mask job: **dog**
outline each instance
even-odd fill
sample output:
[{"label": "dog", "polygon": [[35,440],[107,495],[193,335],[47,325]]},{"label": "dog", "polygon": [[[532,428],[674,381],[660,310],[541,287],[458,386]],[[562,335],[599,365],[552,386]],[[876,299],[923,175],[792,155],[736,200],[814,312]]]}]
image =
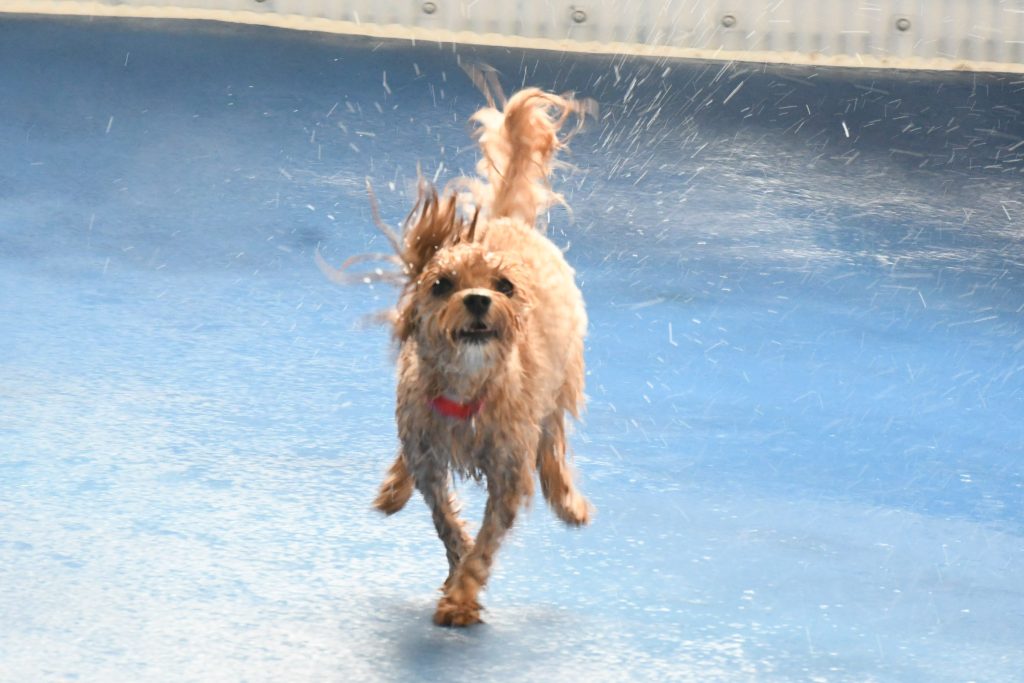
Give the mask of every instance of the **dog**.
[{"label": "dog", "polygon": [[[551,205],[564,200],[550,188],[549,178],[569,135],[558,137],[564,125],[574,114],[580,126],[594,103],[528,88],[496,103],[484,84],[489,105],[472,116],[482,157],[477,165],[478,178],[460,180],[460,189],[439,193],[421,180],[418,198],[400,236],[389,232],[401,270],[402,291],[392,321],[398,347],[396,419],[401,447],[373,504],[388,516],[402,509],[416,488],[422,494],[447,554],[449,569],[433,619],[436,625],[460,627],[481,622],[479,596],[488,579],[496,552],[520,509],[532,496],[536,472],[545,498],[557,517],[570,526],[587,525],[594,510],[577,488],[567,456],[566,413],[578,419],[584,400],[584,340],[587,324],[584,300],[561,250],[545,236],[538,219]],[[480,529],[474,540],[468,533],[451,487],[452,474],[486,481],[487,499]],[[381,226],[371,190],[375,218]]]}]

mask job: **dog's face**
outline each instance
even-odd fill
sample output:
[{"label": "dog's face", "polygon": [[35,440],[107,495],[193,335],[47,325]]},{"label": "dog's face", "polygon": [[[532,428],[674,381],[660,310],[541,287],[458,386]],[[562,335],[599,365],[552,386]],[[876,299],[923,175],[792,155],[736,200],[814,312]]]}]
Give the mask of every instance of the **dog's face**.
[{"label": "dog's face", "polygon": [[469,375],[478,375],[494,369],[504,362],[521,333],[523,320],[529,311],[529,283],[525,281],[523,264],[514,254],[496,253],[477,243],[464,242],[439,250],[410,285],[402,323],[406,328],[404,337],[415,336],[421,354],[446,371]]}]

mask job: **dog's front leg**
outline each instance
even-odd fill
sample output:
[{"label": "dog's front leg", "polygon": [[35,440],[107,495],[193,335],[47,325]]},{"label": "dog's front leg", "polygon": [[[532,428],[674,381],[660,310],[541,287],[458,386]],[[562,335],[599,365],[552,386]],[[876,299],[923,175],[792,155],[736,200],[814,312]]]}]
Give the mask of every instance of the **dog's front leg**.
[{"label": "dog's front leg", "polygon": [[488,579],[494,557],[504,536],[513,525],[519,506],[531,493],[532,473],[520,463],[519,467],[486,472],[488,496],[481,527],[472,549],[463,557],[450,580],[434,614],[434,623],[443,626],[465,626],[481,622],[478,595]]},{"label": "dog's front leg", "polygon": [[459,502],[448,486],[448,473],[432,469],[418,477],[417,485],[431,511],[432,519],[438,535],[445,547],[449,566],[449,574],[444,584],[443,591],[449,586],[461,559],[467,555],[473,543],[465,529],[465,523],[459,516]]}]

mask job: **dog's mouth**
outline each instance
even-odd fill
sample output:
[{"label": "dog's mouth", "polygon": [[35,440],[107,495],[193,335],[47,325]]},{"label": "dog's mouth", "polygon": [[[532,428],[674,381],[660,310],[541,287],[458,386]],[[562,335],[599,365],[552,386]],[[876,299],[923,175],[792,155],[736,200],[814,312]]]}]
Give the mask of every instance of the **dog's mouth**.
[{"label": "dog's mouth", "polygon": [[455,337],[457,341],[472,344],[482,344],[498,337],[498,331],[489,327],[484,322],[476,321],[466,328],[457,331]]}]

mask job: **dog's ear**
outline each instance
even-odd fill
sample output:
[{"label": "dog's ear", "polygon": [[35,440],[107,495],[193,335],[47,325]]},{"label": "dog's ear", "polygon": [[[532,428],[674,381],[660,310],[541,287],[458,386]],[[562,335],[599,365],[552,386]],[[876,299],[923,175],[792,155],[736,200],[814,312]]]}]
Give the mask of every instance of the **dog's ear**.
[{"label": "dog's ear", "polygon": [[478,206],[475,210],[472,219],[466,232],[466,242],[473,242],[475,239],[476,228],[480,214],[480,207]]},{"label": "dog's ear", "polygon": [[395,340],[400,343],[403,343],[413,336],[415,329],[415,318],[413,306],[410,296],[404,296],[398,307],[393,318],[393,335]]},{"label": "dog's ear", "polygon": [[454,193],[440,199],[435,189],[424,183],[420,187],[418,200],[407,221],[404,235],[402,259],[404,263],[406,276],[411,280],[415,280],[434,256],[438,250],[454,242],[462,230],[463,224],[457,213],[456,200]]}]

